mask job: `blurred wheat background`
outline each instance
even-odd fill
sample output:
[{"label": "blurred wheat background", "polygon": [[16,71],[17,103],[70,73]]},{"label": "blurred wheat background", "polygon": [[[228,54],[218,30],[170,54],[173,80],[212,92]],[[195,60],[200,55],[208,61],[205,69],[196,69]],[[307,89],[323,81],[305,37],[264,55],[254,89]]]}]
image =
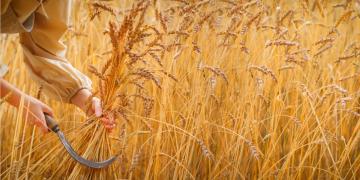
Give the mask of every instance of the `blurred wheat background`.
[{"label": "blurred wheat background", "polygon": [[18,35],[0,35],[1,59],[10,68],[4,78],[32,96],[37,96],[52,107],[61,127],[76,150],[83,156],[93,160],[104,160],[115,154],[119,154],[118,160],[108,168],[95,170],[84,167],[69,157],[54,134],[41,135],[37,129],[27,124],[21,117],[21,113],[2,101],[0,105],[0,179],[61,179],[65,178],[74,179],[360,179],[360,173],[360,85],[360,0],[302,0],[298,1],[274,0],[163,0],[138,2],[140,1],[73,1],[72,25],[63,40],[68,47],[67,56],[72,64],[90,77],[94,83],[94,91],[105,102],[104,107],[107,111],[116,113],[117,126],[114,132],[108,134],[97,120],[87,119],[81,111],[74,106],[51,100],[39,92],[39,86],[31,80],[22,61],[23,57]]}]

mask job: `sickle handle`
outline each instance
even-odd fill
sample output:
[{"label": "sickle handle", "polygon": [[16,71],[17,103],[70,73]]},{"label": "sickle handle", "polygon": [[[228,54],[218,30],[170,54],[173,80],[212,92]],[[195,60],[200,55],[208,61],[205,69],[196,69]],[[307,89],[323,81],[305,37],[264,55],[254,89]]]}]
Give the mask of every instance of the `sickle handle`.
[{"label": "sickle handle", "polygon": [[45,113],[44,116],[45,114],[46,125],[47,123],[48,128],[52,130],[53,132],[57,133],[60,129],[57,122],[49,115]]}]

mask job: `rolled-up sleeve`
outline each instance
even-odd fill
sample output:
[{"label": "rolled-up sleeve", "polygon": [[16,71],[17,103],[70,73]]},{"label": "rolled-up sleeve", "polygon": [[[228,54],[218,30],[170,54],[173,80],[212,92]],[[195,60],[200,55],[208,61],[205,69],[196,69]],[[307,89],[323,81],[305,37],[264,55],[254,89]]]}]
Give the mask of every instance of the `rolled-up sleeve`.
[{"label": "rolled-up sleeve", "polygon": [[24,60],[34,80],[41,84],[44,88],[44,92],[48,95],[58,100],[69,102],[74,95],[80,90],[86,88],[91,90],[91,80],[71,65],[65,58],[66,47],[60,40],[67,29],[71,2],[64,0],[50,0],[35,12],[35,20],[33,30],[28,33],[20,33],[20,41],[22,45],[24,53]]}]

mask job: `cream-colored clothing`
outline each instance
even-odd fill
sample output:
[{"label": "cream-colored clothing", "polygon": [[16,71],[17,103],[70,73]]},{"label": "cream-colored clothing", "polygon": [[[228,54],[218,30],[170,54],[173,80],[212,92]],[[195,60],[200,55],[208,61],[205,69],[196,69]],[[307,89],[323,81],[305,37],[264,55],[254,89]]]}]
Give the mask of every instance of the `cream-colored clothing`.
[{"label": "cream-colored clothing", "polygon": [[[62,36],[66,31],[68,26],[71,7],[71,0],[46,0],[41,1],[33,0],[1,0],[1,15],[8,14],[10,8],[17,17],[9,22],[10,18],[2,22],[13,23],[13,24],[2,24],[1,27],[15,27],[14,24],[18,24],[25,29],[16,29],[15,31],[20,32],[20,42],[22,46],[24,54],[24,60],[34,80],[40,83],[44,88],[44,92],[54,98],[63,101],[69,102],[70,100],[79,90],[84,88],[91,89],[91,80],[72,66],[65,58],[66,47],[60,40]],[[1,28],[5,30],[10,28]]]}]

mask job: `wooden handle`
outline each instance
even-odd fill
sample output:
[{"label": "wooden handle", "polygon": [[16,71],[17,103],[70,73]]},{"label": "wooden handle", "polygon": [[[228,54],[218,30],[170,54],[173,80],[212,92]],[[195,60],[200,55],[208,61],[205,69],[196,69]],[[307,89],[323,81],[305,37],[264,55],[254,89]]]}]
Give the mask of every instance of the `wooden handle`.
[{"label": "wooden handle", "polygon": [[54,132],[56,133],[60,130],[58,124],[50,115],[46,114],[44,114],[45,116],[46,123],[49,129],[50,129]]}]

